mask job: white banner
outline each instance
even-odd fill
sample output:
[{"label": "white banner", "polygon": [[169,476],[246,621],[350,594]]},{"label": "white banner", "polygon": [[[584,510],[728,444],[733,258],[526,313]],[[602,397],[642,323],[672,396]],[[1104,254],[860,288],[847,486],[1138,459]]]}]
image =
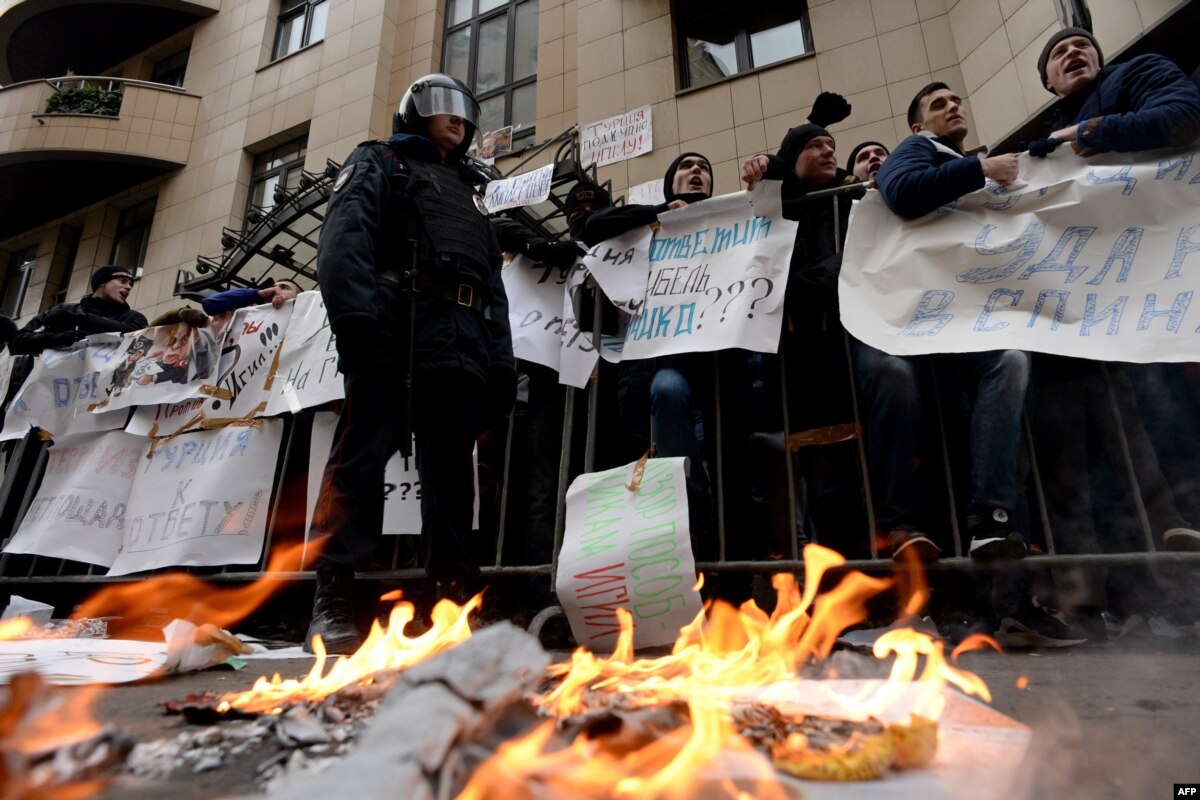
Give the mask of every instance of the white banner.
[{"label": "white banner", "polygon": [[842,321],[853,335],[878,349],[900,355],[1013,348],[1087,358],[1143,362],[1196,360],[1200,353],[1200,305],[1192,302],[1200,286],[1200,166],[1194,151],[1106,155],[1082,160],[1064,147],[1043,161],[1021,155],[1017,185],[980,190],[917,220],[906,221],[888,211],[877,192],[869,192],[853,211],[839,286]]},{"label": "white banner", "polygon": [[593,163],[598,167],[630,159],[653,150],[652,121],[652,110],[649,104],[637,109],[602,120],[584,125],[580,135],[581,161],[585,169]]},{"label": "white banner", "polygon": [[619,309],[629,314],[635,314],[644,303],[647,292],[647,275],[645,266],[649,264],[651,245],[654,233],[650,226],[640,226],[621,235],[595,245],[582,258],[583,265],[596,281],[609,301]]},{"label": "white banner", "polygon": [[764,181],[756,188],[753,208],[745,191],[706,200],[663,214],[650,247],[645,303],[631,319],[624,343],[622,358],[646,358],[684,352],[705,352],[737,347],[759,352],[776,352],[779,342],[789,261],[796,233],[796,223],[782,218],[778,200],[779,182]]},{"label": "white banner", "polygon": [[659,205],[665,202],[664,185],[664,179],[660,178],[630,187],[627,194],[627,203],[642,205]]},{"label": "white banner", "polygon": [[118,430],[104,433],[91,433],[58,438],[49,450],[46,470],[39,489],[18,530],[3,552],[23,553],[71,560],[108,567],[112,564],[122,543],[127,504],[134,476],[142,467],[150,442]]},{"label": "white banner", "polygon": [[282,348],[276,376],[268,401],[267,414],[272,415],[297,411],[345,397],[342,374],[337,369],[337,354],[334,335],[328,321],[328,314],[321,294],[317,291],[303,292],[296,298],[287,331],[286,342]]},{"label": "white banner", "polygon": [[132,486],[126,511],[123,545],[108,574],[121,575],[167,566],[206,566],[255,563],[261,555],[283,429],[282,420],[265,419],[258,428],[234,426],[186,434],[159,445],[150,459],[144,459]]},{"label": "white banner", "polygon": [[551,164],[535,170],[508,178],[489,182],[486,189],[484,204],[490,214],[504,210],[544,202],[549,198],[555,165]]},{"label": "white banner", "polygon": [[163,325],[125,334],[118,347],[113,365],[101,377],[104,395],[101,406],[108,411],[141,405],[180,401],[196,395],[200,384],[212,377],[217,367],[220,350],[220,332],[211,328],[194,328],[183,322]]},{"label": "white banner", "polygon": [[566,270],[536,263],[525,256],[518,256],[505,266],[502,275],[509,303],[510,325],[513,338],[514,355],[518,358],[548,367],[559,372],[560,382],[580,388],[585,384],[599,358],[587,333],[580,330],[567,294],[570,279],[582,277],[578,264]]},{"label": "white banner", "polygon": [[634,618],[634,647],[673,644],[682,626],[692,621],[701,610],[689,533],[684,458],[649,459],[638,492],[627,490],[634,464],[600,473],[583,474],[573,481],[567,493],[566,525],[555,587],[577,642],[592,650],[612,649],[619,631],[615,608],[626,608]]},{"label": "white banner", "polygon": [[[384,509],[383,535],[419,535],[421,526],[421,484],[415,461],[416,451],[414,443],[413,457],[405,459],[396,451],[386,465],[384,481],[385,504]],[[322,478],[332,448],[338,416],[332,412],[322,411],[314,415],[311,439],[308,481],[306,530],[311,527]],[[473,527],[478,528],[479,512],[478,468],[475,469],[475,498],[473,510]],[[477,449],[474,456],[477,464]]]},{"label": "white banner", "polygon": [[96,334],[78,342],[72,350],[49,349],[34,357],[33,369],[18,392],[6,413],[0,441],[23,437],[33,425],[56,435],[117,429],[124,424],[128,415],[127,410],[90,415],[89,408],[108,397],[103,388],[117,363],[118,353],[124,342],[118,334]]}]

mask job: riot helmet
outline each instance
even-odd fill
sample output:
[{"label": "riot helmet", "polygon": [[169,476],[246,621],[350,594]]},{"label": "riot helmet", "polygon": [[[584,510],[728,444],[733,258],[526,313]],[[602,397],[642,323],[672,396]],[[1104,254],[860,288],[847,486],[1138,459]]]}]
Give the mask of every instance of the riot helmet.
[{"label": "riot helmet", "polygon": [[462,81],[446,74],[429,74],[415,81],[406,92],[393,119],[393,132],[426,135],[428,131],[428,119],[438,113],[461,117],[464,121],[466,128],[462,143],[450,155],[452,160],[459,160],[470,147],[476,135],[480,113],[479,105],[469,89]]}]

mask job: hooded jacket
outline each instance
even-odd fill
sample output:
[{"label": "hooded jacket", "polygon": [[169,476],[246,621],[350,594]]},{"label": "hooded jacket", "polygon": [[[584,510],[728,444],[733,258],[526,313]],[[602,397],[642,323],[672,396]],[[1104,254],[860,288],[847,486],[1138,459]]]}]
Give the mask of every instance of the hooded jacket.
[{"label": "hooded jacket", "polygon": [[1064,98],[1055,113],[1051,130],[1097,118],[1096,127],[1079,144],[1092,152],[1130,152],[1188,145],[1200,135],[1200,88],[1173,62],[1159,55],[1149,54],[1136,57],[1127,62],[1103,67],[1089,88]]},{"label": "hooded jacket", "polygon": [[690,204],[711,197],[712,185],[708,194],[695,193],[676,195],[673,189],[673,177],[681,161],[692,155],[703,159],[709,164],[711,176],[711,164],[706,157],[699,153],[685,152],[672,161],[664,176],[664,195],[666,199],[665,203],[654,205],[637,204],[599,209],[588,216],[583,228],[581,241],[589,247],[638,227],[648,225],[656,221],[659,215],[667,211],[670,202],[678,199]]}]

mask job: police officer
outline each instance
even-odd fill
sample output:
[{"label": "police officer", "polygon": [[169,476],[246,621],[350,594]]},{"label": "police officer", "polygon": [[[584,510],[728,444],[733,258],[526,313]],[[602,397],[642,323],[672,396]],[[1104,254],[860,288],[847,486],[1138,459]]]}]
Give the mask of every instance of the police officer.
[{"label": "police officer", "polygon": [[476,130],[480,108],[466,86],[452,77],[435,73],[415,81],[402,99],[388,142],[364,142],[353,151],[335,181],[318,248],[318,274],[345,379],[345,399],[314,517],[313,534],[323,545],[316,568],[318,582],[306,648],[319,633],[329,652],[352,652],[362,641],[353,619],[351,587],[355,567],[367,561],[378,545],[382,527],[385,463],[396,450],[408,450],[410,429],[417,442],[416,462],[421,479],[421,547],[427,578],[427,596],[466,600],[465,580],[478,573],[470,548],[474,484],[473,446],[478,435],[511,407],[516,384],[507,301],[501,279],[501,255],[475,184],[482,181],[464,158]]}]

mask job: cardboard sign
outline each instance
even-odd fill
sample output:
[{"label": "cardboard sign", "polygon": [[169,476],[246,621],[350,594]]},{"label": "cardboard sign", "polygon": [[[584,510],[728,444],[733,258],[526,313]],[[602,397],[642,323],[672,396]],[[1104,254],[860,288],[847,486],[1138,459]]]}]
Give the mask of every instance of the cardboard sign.
[{"label": "cardboard sign", "polygon": [[230,427],[185,434],[162,444],[144,461],[133,481],[126,511],[122,546],[108,574],[121,575],[167,566],[211,566],[229,564],[253,564],[261,556],[283,430],[282,420],[262,420],[259,427]]},{"label": "cardboard sign", "polygon": [[876,348],[898,355],[1016,348],[1086,358],[1142,362],[1195,360],[1200,349],[1200,303],[1193,302],[1200,287],[1200,163],[1194,150],[1130,154],[1113,153],[1082,159],[1063,147],[1045,159],[1019,158],[1019,184],[982,189],[919,219],[907,221],[890,212],[877,192],[870,192],[853,210],[839,284],[842,321],[853,335]]},{"label": "cardboard sign", "polygon": [[59,558],[110,567],[122,543],[128,501],[134,477],[141,468],[150,445],[148,440],[119,431],[59,437],[48,451],[48,463],[40,487],[21,524],[4,551]]},{"label": "cardboard sign", "polygon": [[556,580],[556,591],[578,643],[596,652],[613,648],[619,629],[615,608],[626,608],[634,618],[634,647],[673,644],[681,627],[692,621],[701,610],[689,532],[684,458],[649,459],[638,492],[627,490],[634,464],[608,471],[581,475],[571,484],[567,494],[566,528]]}]

